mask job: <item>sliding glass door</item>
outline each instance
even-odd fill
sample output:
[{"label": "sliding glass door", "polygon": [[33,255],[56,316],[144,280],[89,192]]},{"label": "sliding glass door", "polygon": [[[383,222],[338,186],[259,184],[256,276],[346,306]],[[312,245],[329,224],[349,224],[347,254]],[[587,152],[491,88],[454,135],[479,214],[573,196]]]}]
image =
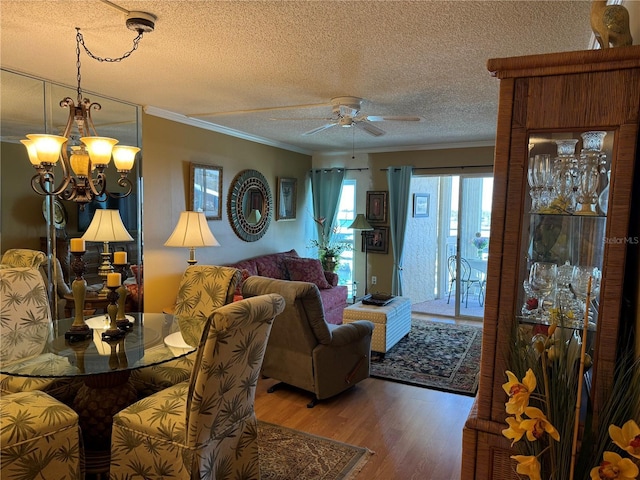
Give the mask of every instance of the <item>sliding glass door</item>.
[{"label": "sliding glass door", "polygon": [[490,239],[490,221],[492,186],[492,177],[468,176],[452,177],[452,205],[450,219],[450,236],[447,242],[447,272],[448,288],[447,297],[450,302],[454,300],[455,316],[483,317],[488,251],[488,246]]},{"label": "sliding glass door", "polygon": [[411,298],[414,312],[444,316],[482,318],[484,313],[485,282],[488,251],[492,189],[493,181],[490,175],[415,176],[412,180],[413,199],[428,197],[427,215],[418,215],[415,210],[407,225],[404,266],[407,295]]}]

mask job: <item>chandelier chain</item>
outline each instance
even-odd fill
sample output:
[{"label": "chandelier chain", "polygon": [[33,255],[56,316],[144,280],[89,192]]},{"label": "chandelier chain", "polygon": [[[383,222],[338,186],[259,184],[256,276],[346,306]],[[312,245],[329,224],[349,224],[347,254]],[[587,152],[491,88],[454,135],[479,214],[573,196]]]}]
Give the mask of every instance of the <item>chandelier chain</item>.
[{"label": "chandelier chain", "polygon": [[105,57],[99,57],[92,53],[85,44],[84,39],[79,27],[76,27],[77,34],[76,37],[76,53],[77,61],[76,59],[77,75],[77,93],[78,103],[80,103],[82,99],[81,80],[81,75],[80,46],[81,44],[88,56],[100,62],[110,62],[112,63],[119,62],[129,57],[138,48],[144,32],[138,29],[138,35],[134,38],[132,49],[126,52],[121,56],[117,58]]},{"label": "chandelier chain", "polygon": [[92,53],[85,44],[84,39],[81,33],[80,34],[80,29],[76,27],[77,33],[77,43],[82,45],[87,54],[92,58],[100,62],[110,62],[112,63],[119,62],[129,57],[134,51],[138,49],[140,41],[141,41],[144,33],[142,30],[138,30],[138,35],[134,38],[133,42],[133,46],[130,50],[126,52],[121,56],[116,58],[106,57],[100,57]]}]

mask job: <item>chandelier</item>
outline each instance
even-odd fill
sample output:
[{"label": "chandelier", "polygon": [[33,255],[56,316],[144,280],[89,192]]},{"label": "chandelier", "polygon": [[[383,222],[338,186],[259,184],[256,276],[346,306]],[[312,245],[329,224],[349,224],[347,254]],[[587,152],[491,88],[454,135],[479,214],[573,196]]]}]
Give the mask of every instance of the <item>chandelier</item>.
[{"label": "chandelier", "polygon": [[[29,134],[21,141],[26,147],[30,161],[38,173],[31,178],[32,190],[41,195],[52,196],[79,203],[81,207],[95,199],[102,202],[108,198],[126,198],[132,191],[133,184],[127,177],[134,164],[136,155],[141,150],[134,146],[117,145],[118,139],[98,136],[91,115],[92,110],[101,110],[101,105],[83,97],[81,85],[81,66],[80,55],[82,46],[89,56],[101,62],[118,62],[126,58],[137,49],[144,33],[153,31],[155,24],[155,16],[144,12],[129,12],[126,24],[129,29],[137,31],[138,35],[133,41],[133,48],[118,58],[103,58],[95,56],[86,46],[80,29],[76,27],[77,100],[67,97],[60,101],[60,107],[69,109],[69,116],[62,135],[42,134]],[[105,170],[110,162],[112,155],[116,169],[120,176],[116,183],[125,190],[116,194],[107,190],[107,180]],[[58,164],[62,171],[62,177],[56,186],[56,175],[54,169]]]}]

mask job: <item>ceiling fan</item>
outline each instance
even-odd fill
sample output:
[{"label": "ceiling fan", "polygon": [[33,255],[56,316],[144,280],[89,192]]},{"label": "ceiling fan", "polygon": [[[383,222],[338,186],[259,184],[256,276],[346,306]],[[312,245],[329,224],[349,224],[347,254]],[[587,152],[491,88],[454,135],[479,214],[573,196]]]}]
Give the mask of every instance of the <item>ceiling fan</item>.
[{"label": "ceiling fan", "polygon": [[[381,136],[387,132],[372,124],[372,122],[393,121],[421,121],[421,117],[409,116],[387,116],[365,115],[360,113],[362,99],[357,97],[349,96],[336,97],[331,100],[332,110],[332,116],[325,118],[314,118],[312,119],[325,120],[329,122],[325,124],[304,133],[301,135],[312,135],[330,128],[336,126],[348,128],[353,127],[359,128],[374,136]],[[277,120],[286,120],[284,119],[274,119]],[[302,120],[298,118],[293,120]]]}]

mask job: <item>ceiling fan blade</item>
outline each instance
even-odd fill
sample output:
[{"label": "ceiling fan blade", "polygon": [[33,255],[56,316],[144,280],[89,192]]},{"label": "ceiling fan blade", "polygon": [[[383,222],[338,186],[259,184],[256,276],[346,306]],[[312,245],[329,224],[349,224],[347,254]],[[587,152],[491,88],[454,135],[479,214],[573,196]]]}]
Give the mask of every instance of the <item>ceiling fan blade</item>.
[{"label": "ceiling fan blade", "polygon": [[335,118],[331,117],[289,117],[285,118],[271,117],[273,118],[269,118],[269,120],[278,121],[284,120],[285,121],[307,121],[311,120],[316,121],[335,121]]},{"label": "ceiling fan blade", "polygon": [[372,122],[387,121],[421,121],[422,119],[421,117],[409,116],[379,116],[371,115],[365,117],[365,119]]},{"label": "ceiling fan blade", "polygon": [[352,122],[354,123],[352,124],[361,129],[374,136],[381,136],[387,133],[383,130],[365,121],[366,122]]},{"label": "ceiling fan blade", "polygon": [[303,135],[312,135],[332,127],[336,125],[336,123],[329,123],[319,127],[313,129],[302,134]]}]

